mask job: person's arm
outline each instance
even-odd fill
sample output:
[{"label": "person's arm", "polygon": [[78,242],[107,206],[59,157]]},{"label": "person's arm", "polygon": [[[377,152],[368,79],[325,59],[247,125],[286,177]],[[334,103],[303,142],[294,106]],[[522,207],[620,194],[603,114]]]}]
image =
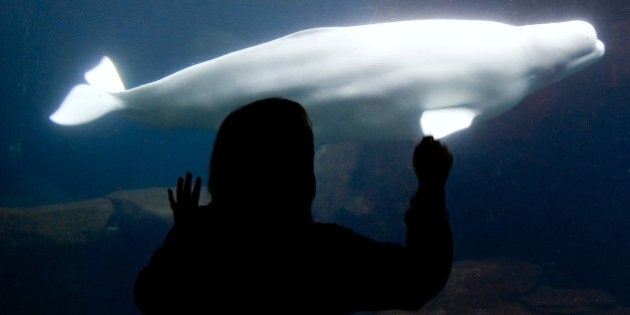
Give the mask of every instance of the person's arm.
[{"label": "person's arm", "polygon": [[424,137],[416,147],[413,160],[414,167],[419,183],[418,190],[411,200],[409,209],[406,214],[405,219],[407,227],[406,246],[422,262],[421,266],[429,271],[424,274],[422,286],[423,304],[440,291],[445,285],[449,277],[453,258],[453,244],[448,212],[446,206],[445,186],[452,164],[453,158],[447,147],[431,137]]},{"label": "person's arm", "polygon": [[179,178],[175,197],[173,191],[169,188],[168,193],[170,205],[173,212],[174,225],[169,232],[160,248],[154,253],[149,262],[139,273],[134,284],[134,297],[136,305],[144,314],[171,313],[184,311],[190,301],[196,299],[197,288],[192,286],[191,279],[195,278],[195,273],[198,269],[199,255],[198,251],[200,248],[199,239],[200,226],[202,219],[204,208],[199,206],[201,179],[197,178],[193,187],[192,175],[188,172],[185,178]]},{"label": "person's arm", "polygon": [[[329,236],[325,248],[334,251],[335,265],[330,267],[333,277],[323,282],[331,284],[326,291],[333,297],[339,297],[339,310],[360,311],[372,311],[398,309],[417,310],[423,306],[443,288],[450,274],[453,254],[452,236],[445,201],[445,185],[452,162],[452,157],[447,148],[430,137],[425,137],[417,146],[414,153],[414,166],[419,182],[419,187],[412,199],[405,217],[407,228],[406,247],[399,244],[378,242],[342,227],[327,226]],[[317,279],[327,279],[324,275]]]}]

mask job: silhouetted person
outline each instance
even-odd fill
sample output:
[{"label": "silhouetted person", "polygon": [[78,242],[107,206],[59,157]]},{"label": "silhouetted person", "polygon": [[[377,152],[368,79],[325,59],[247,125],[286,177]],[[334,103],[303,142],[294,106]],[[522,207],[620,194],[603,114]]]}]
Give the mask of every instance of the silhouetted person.
[{"label": "silhouetted person", "polygon": [[212,201],[208,205],[198,206],[201,181],[198,177],[193,185],[191,173],[179,179],[175,195],[169,189],[169,197],[174,217],[174,225],[161,246],[138,276],[135,285],[136,304],[145,313],[195,314],[221,312],[242,314],[260,310],[276,314],[334,314],[373,310],[398,309],[418,309],[443,288],[449,276],[452,260],[452,237],[445,204],[445,185],[453,160],[446,147],[426,136],[415,149],[413,162],[419,181],[419,189],[412,199],[405,217],[407,228],[406,246],[377,242],[336,224],[314,223],[311,216],[311,206],[315,193],[313,134],[307,114],[299,104],[288,100],[271,98],[249,104],[230,114],[222,124],[217,135],[211,160],[209,186]]}]

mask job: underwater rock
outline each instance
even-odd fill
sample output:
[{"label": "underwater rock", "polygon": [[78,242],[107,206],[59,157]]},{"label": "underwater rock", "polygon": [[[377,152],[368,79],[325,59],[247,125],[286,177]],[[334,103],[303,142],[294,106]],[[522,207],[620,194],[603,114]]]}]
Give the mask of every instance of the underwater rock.
[{"label": "underwater rock", "polygon": [[572,288],[552,287],[544,286],[529,294],[523,297],[522,300],[529,308],[542,313],[571,314],[582,313],[597,313],[607,309],[613,306],[617,303],[617,299],[613,296],[600,290],[585,288]]},{"label": "underwater rock", "polygon": [[506,258],[499,259],[469,260],[455,262],[450,279],[445,288],[434,300],[429,302],[418,314],[470,314],[474,313],[487,314],[622,314],[630,313],[630,308],[620,305],[617,298],[606,292],[593,288],[579,287],[575,284],[569,288],[564,284],[559,284],[551,279],[566,277],[562,275],[549,276],[544,268],[538,265],[528,262]]},{"label": "underwater rock", "polygon": [[[147,189],[119,191],[110,194],[104,197],[121,206],[120,211],[132,212],[134,214],[148,214],[157,216],[167,221],[171,221],[172,218],[170,206],[168,201],[167,188],[151,188]],[[132,209],[137,211],[129,211]],[[203,188],[202,191],[206,191]],[[202,200],[204,200],[202,195]]]},{"label": "underwater rock", "polygon": [[3,314],[136,314],[132,293],[132,285],[136,275],[162,241],[171,224],[165,188],[118,192],[98,199],[62,204],[24,208],[0,208],[0,291],[0,308]]},{"label": "underwater rock", "polygon": [[514,303],[514,297],[532,290],[540,280],[542,271],[539,266],[521,261],[511,261],[503,259],[497,260],[470,260],[455,262],[449,280],[443,292],[423,309],[423,314],[457,314],[476,313],[499,314],[528,314],[527,309],[518,303]]},{"label": "underwater rock", "polygon": [[0,219],[2,223],[0,231],[0,240],[4,243],[9,243],[15,246],[27,245],[29,239],[42,238],[53,242],[58,245],[74,245],[83,244],[98,238],[99,231],[103,230],[114,210],[111,202],[105,198],[86,201],[25,208],[0,208]]},{"label": "underwater rock", "polygon": [[[133,282],[138,272],[161,243],[172,223],[165,187],[130,191],[119,191],[95,200],[28,208],[0,208],[0,310],[7,314],[137,314],[132,295]],[[450,279],[443,291],[418,312],[387,311],[378,314],[551,314],[587,313],[608,314],[629,314],[630,309],[621,305],[616,297],[601,290],[563,283],[559,285],[556,280],[568,278],[557,274],[562,270],[551,271],[537,264],[509,258],[465,260],[455,262]]]}]

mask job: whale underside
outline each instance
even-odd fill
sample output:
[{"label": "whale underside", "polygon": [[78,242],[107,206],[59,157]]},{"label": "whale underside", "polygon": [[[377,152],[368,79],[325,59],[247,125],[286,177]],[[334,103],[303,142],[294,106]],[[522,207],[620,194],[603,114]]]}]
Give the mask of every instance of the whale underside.
[{"label": "whale underside", "polygon": [[460,20],[414,20],[378,24],[310,29],[228,54],[184,69],[159,80],[130,89],[125,88],[112,61],[107,57],[85,75],[86,83],[75,86],[49,119],[60,125],[78,125],[93,121],[111,112],[118,111],[141,123],[162,128],[190,128],[215,130],[229,113],[240,106],[266,97],[284,97],[300,102],[311,116],[316,141],[320,143],[348,140],[381,140],[412,139],[422,134],[443,137],[469,126],[474,122],[496,116],[509,110],[530,93],[571,75],[598,60],[604,54],[604,46],[590,23],[579,21],[517,26],[490,21]]}]

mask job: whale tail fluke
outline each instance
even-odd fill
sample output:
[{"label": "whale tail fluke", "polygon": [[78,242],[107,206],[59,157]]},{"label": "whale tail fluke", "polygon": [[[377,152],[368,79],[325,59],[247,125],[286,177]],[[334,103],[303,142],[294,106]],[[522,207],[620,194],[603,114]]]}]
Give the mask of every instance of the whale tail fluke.
[{"label": "whale tail fluke", "polygon": [[49,117],[53,122],[63,125],[77,125],[86,123],[99,118],[111,112],[124,108],[124,103],[120,98],[116,96],[116,93],[125,91],[124,85],[112,61],[107,57],[103,57],[100,63],[95,67],[85,73],[85,78],[88,84],[80,84],[75,86],[66,97],[58,109]]}]

